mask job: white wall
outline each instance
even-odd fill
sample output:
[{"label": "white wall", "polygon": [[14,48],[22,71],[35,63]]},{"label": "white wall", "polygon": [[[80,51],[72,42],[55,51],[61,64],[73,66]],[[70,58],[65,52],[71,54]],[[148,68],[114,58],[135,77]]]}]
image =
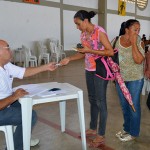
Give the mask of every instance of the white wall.
[{"label": "white wall", "polygon": [[[107,0],[107,9],[114,10],[118,10],[118,0]],[[134,4],[126,3],[126,11],[129,12],[134,13],[135,11],[135,5]]]},{"label": "white wall", "polygon": [[114,40],[114,37],[118,36],[119,34],[121,23],[129,19],[134,19],[134,17],[126,16],[123,17],[118,15],[112,14],[107,14],[107,33],[109,37],[110,42],[113,38]]},{"label": "white wall", "polygon": [[73,17],[76,12],[74,11],[65,11],[63,12],[64,18],[64,26],[63,24],[64,28],[64,44],[65,50],[68,50],[75,46],[76,44],[80,42],[80,31],[76,29],[76,25],[74,24]]},{"label": "white wall", "polygon": [[[80,31],[76,29],[76,24],[75,26],[73,18],[76,12],[77,11],[72,11],[64,10],[63,13],[64,19],[63,23],[64,21],[64,30],[63,28],[64,32],[64,49],[67,50],[72,50],[70,49],[76,45],[76,44],[80,42]],[[74,0],[76,1],[70,0],[63,0],[63,3],[66,4],[70,5],[81,6],[91,8],[97,9],[98,7],[98,0]],[[97,16],[93,16],[95,17],[91,19],[92,23],[98,24],[98,15],[95,15]]]},{"label": "white wall", "polygon": [[145,34],[148,40],[150,36],[150,21],[149,21],[138,19],[138,22],[139,20],[141,27],[140,34],[141,38],[143,34]]},{"label": "white wall", "polygon": [[[149,17],[150,17],[150,1],[149,1],[147,6],[145,10],[142,11],[140,10],[136,7],[135,8],[135,4],[133,4],[127,3],[126,8],[126,12],[128,13],[132,13],[132,16],[120,16],[116,14],[109,14],[108,12],[107,17],[107,24],[106,29],[110,40],[111,40],[119,34],[120,26],[123,21],[127,21],[126,20],[135,18],[136,14],[137,16],[143,18],[140,16]],[[141,27],[140,35],[145,34],[148,39],[150,35],[150,21],[149,21],[142,19],[136,19],[140,21]],[[112,10],[116,10],[117,12],[118,8],[118,0],[107,0],[107,9]],[[137,15],[136,13],[137,11]]]},{"label": "white wall", "polygon": [[22,43],[30,47],[32,47],[35,41],[41,40],[45,40],[52,37],[56,38],[60,40],[60,8],[44,7],[36,5],[26,4],[21,3],[9,2],[0,1],[0,39],[4,39],[8,41],[13,48],[16,48],[21,47]]},{"label": "white wall", "polygon": [[[13,48],[17,48],[24,44],[32,48],[34,41],[40,40],[43,41],[51,37],[56,38],[60,40],[61,35],[60,26],[61,25],[60,20],[60,9],[58,8],[43,6],[24,3],[20,3],[4,1],[0,1],[0,39],[4,39],[8,41]],[[80,33],[77,29],[73,21],[73,17],[76,12],[74,11],[64,10],[63,12],[64,40],[64,46],[65,50],[70,50],[74,44],[79,42],[80,38]],[[135,5],[131,4],[127,4],[127,12],[133,13],[133,16],[120,16],[116,14],[106,14],[107,20],[107,24],[106,29],[111,41],[119,32],[121,22],[128,20],[126,19],[134,18],[135,9]],[[98,9],[98,0],[63,0],[64,4],[72,5],[77,6],[81,6],[87,8],[91,8]],[[150,27],[150,21],[140,19],[141,27],[141,36],[144,32],[148,38],[150,34],[149,25]],[[107,0],[107,9],[112,10],[118,10],[118,0]],[[147,7],[144,11],[137,10],[137,15],[147,16],[150,17],[150,1]],[[98,17],[97,14],[92,20],[93,24],[98,24]],[[55,2],[60,3],[60,0],[46,0]]]},{"label": "white wall", "polygon": [[63,3],[66,4],[78,6],[81,6],[91,8],[96,8],[97,10],[98,6],[98,0],[63,0]]},{"label": "white wall", "polygon": [[[1,34],[0,39],[4,39],[8,41],[12,47],[12,48],[16,48],[21,47],[22,43],[29,47],[34,48],[34,41],[44,41],[47,39],[52,37],[57,39],[60,40],[60,28],[61,30],[60,23],[60,9],[58,8],[49,7],[24,3],[11,2],[5,1],[0,1],[0,36]],[[79,32],[76,28],[73,21],[73,17],[76,12],[72,11],[64,11],[64,46],[65,50],[70,49],[72,44],[78,41],[79,43],[79,37],[80,33]],[[78,0],[74,1],[70,0],[63,0],[64,4],[79,6],[84,6],[84,7],[97,9],[98,5],[98,0]],[[98,23],[98,17],[96,17],[92,20],[94,20],[97,25]],[[49,1],[58,2],[59,4],[60,0],[46,0]]]},{"label": "white wall", "polygon": [[58,2],[60,2],[60,0],[45,0],[47,1]]},{"label": "white wall", "polygon": [[[74,11],[65,11],[63,12],[64,16],[64,22],[63,20],[64,24],[64,44],[65,50],[71,50],[72,47],[76,46],[77,43],[80,43],[80,31],[77,29],[75,23],[74,25],[74,21],[73,18],[76,12]],[[98,15],[95,15],[97,16],[93,16],[95,17],[91,19],[91,22],[95,24],[98,24]]]}]

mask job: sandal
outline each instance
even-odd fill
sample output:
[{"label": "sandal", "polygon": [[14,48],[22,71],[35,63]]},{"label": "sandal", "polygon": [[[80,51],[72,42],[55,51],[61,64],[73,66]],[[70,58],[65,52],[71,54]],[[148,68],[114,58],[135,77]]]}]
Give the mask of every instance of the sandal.
[{"label": "sandal", "polygon": [[104,144],[104,137],[102,136],[98,136],[93,140],[92,140],[89,146],[91,148],[98,148],[100,145]]},{"label": "sandal", "polygon": [[86,137],[96,136],[97,134],[96,130],[95,130],[90,129],[86,130]]}]

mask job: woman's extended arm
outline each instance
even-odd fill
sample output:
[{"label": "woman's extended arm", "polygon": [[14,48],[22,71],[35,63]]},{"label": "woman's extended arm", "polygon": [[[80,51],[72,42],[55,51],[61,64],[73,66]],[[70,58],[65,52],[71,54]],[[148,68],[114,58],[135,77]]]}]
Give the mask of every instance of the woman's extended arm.
[{"label": "woman's extended arm", "polygon": [[62,65],[66,65],[71,61],[72,61],[84,58],[85,56],[85,54],[79,53],[78,52],[77,54],[67,57],[60,61],[61,66]]}]

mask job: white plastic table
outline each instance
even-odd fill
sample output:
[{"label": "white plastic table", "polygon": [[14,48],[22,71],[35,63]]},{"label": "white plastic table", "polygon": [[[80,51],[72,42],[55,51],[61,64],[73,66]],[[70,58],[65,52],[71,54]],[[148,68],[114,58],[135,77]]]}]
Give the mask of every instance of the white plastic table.
[{"label": "white plastic table", "polygon": [[77,100],[78,113],[79,117],[80,128],[81,134],[82,146],[82,150],[86,150],[86,146],[85,127],[84,113],[83,96],[83,91],[80,89],[74,86],[67,83],[62,83],[53,82],[49,83],[42,83],[40,84],[50,89],[53,88],[59,88],[66,91],[66,93],[56,95],[47,97],[41,97],[37,96],[31,97],[24,97],[19,99],[20,104],[21,102],[22,112],[22,116],[23,134],[23,142],[24,150],[30,150],[30,146],[31,130],[31,123],[32,109],[33,105],[45,103],[50,102],[59,102],[60,111],[61,127],[61,131],[64,132],[65,130],[65,117],[66,101],[71,100]]}]

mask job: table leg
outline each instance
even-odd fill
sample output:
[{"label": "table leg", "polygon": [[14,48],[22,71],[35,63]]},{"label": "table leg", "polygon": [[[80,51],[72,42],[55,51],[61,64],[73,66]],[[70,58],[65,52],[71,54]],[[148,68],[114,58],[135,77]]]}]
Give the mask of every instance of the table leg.
[{"label": "table leg", "polygon": [[20,97],[19,101],[21,104],[22,114],[22,118],[23,134],[23,146],[24,150],[30,150],[30,146],[31,132],[31,126],[32,110],[32,98],[25,98],[21,99]]},{"label": "table leg", "polygon": [[60,103],[59,101],[60,113],[61,127],[61,131],[64,132],[65,130],[65,120],[66,106],[66,101],[61,101]]},{"label": "table leg", "polygon": [[[5,133],[6,139],[7,149],[10,150],[14,150],[14,146],[13,135],[13,130],[11,125],[6,125],[8,126],[5,126],[7,132]],[[12,134],[9,134],[10,133]],[[8,143],[8,141],[9,141],[9,142]]]},{"label": "table leg", "polygon": [[86,147],[86,142],[85,129],[85,125],[84,112],[83,97],[83,91],[78,91],[78,96],[79,96],[77,100],[78,110],[79,117],[80,127],[81,135],[82,145],[82,149],[84,150],[88,149]]}]

